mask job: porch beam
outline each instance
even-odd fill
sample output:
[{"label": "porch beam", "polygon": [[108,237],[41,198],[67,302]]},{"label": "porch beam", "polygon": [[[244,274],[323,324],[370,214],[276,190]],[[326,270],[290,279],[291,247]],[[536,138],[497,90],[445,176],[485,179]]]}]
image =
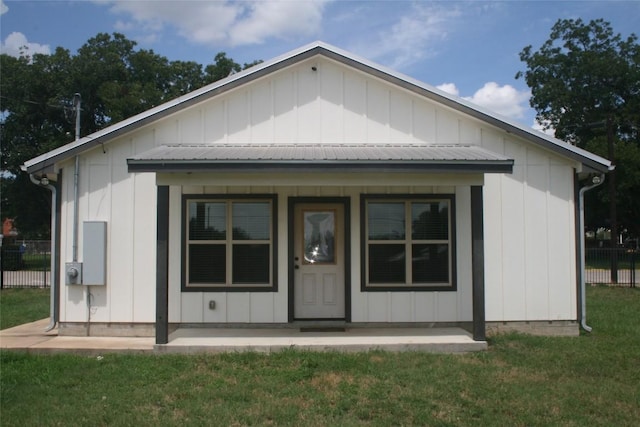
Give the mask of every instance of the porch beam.
[{"label": "porch beam", "polygon": [[483,201],[483,186],[471,186],[471,223],[472,245],[472,286],[473,320],[473,339],[476,341],[486,341],[485,309],[484,259]]},{"label": "porch beam", "polygon": [[168,247],[169,225],[169,186],[157,186],[157,242],[156,265],[156,322],[155,326],[156,338],[156,344],[168,344],[168,266],[169,256]]}]

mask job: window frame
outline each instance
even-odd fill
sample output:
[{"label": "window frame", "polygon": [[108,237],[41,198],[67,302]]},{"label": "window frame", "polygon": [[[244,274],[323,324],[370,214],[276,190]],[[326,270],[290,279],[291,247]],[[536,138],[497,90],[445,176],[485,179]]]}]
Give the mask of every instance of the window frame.
[{"label": "window frame", "polygon": [[[455,194],[361,194],[360,198],[361,250],[361,291],[365,292],[390,291],[425,291],[429,292],[438,291],[457,291],[456,234],[456,219]],[[449,281],[433,283],[411,283],[412,267],[410,256],[405,256],[405,283],[369,283],[369,244],[403,244],[405,248],[405,254],[409,254],[414,244],[434,244],[443,243],[443,239],[430,241],[426,239],[413,239],[411,219],[412,215],[411,210],[412,203],[429,203],[446,201],[449,205],[448,238],[447,242],[449,249]],[[379,203],[404,203],[405,229],[404,239],[390,240],[369,240],[368,202]]]},{"label": "window frame", "polygon": [[[278,212],[277,194],[182,194],[182,213],[181,224],[182,232],[181,241],[182,251],[181,288],[182,292],[278,292],[277,267],[278,230],[277,226]],[[190,202],[224,202],[226,215],[226,240],[214,240],[220,245],[224,244],[227,258],[226,263],[226,278],[225,283],[217,283],[205,284],[201,283],[189,284],[189,248],[192,242],[189,238],[189,206]],[[269,284],[233,284],[233,250],[234,244],[264,244],[268,240],[252,240],[234,239],[232,223],[233,219],[232,210],[232,204],[236,202],[262,202],[270,202],[270,238],[268,242],[270,246]],[[204,240],[200,244],[211,244],[209,240]]]}]

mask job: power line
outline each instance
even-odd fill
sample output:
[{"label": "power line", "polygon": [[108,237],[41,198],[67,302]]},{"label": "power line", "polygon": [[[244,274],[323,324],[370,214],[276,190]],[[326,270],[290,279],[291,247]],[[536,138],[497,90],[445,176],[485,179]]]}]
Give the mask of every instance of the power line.
[{"label": "power line", "polygon": [[14,102],[19,102],[33,105],[59,109],[74,111],[74,107],[72,106],[58,105],[50,104],[24,99],[19,99],[11,98],[0,94],[0,98],[3,99]]}]

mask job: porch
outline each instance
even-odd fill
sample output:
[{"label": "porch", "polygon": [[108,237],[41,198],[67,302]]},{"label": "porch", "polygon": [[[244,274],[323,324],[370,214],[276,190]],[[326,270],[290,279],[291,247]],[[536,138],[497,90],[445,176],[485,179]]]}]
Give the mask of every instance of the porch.
[{"label": "porch", "polygon": [[205,353],[236,352],[249,351],[266,353],[293,348],[311,351],[337,351],[350,352],[376,350],[393,351],[416,351],[438,353],[456,353],[487,350],[487,341],[474,341],[471,335],[461,328],[454,327],[430,328],[347,328],[343,331],[324,332],[317,330],[303,333],[300,328],[182,328],[171,333],[169,344],[155,344],[153,337],[58,336],[57,330],[43,332],[48,323],[48,318],[37,321],[0,331],[0,346],[3,350],[22,351],[34,353],[55,353],[64,352],[80,354],[129,353]]},{"label": "porch", "polygon": [[302,327],[298,328],[285,327],[281,328],[181,328],[172,333],[167,344],[155,344],[155,351],[166,353],[208,353],[248,351],[266,353],[291,349],[318,351],[358,352],[362,351],[381,350],[394,352],[407,351],[415,351],[435,353],[460,353],[487,350],[487,341],[474,341],[471,334],[459,327],[418,328],[414,327],[329,327]]}]

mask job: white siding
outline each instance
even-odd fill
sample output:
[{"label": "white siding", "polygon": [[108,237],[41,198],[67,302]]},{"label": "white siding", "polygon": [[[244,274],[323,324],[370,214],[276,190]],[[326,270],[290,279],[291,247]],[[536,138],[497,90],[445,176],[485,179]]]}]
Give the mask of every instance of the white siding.
[{"label": "white siding", "polygon": [[[111,193],[112,202],[110,214],[107,221],[110,239],[108,241],[108,266],[112,264],[111,260],[120,258],[129,259],[134,259],[134,222],[125,220],[119,221],[111,221],[111,218],[117,218],[120,212],[133,212],[134,196],[134,180],[130,179],[130,175],[125,164],[113,161],[113,159],[121,159],[132,155],[132,147],[130,142],[124,142],[119,145],[111,147],[109,151],[113,164],[112,170]],[[133,321],[134,300],[133,295],[134,289],[131,282],[134,269],[130,262],[117,268],[109,268],[108,284],[111,288],[111,293],[118,296],[118,304],[110,304],[111,319],[122,319],[127,322]]]},{"label": "white siding", "polygon": [[[79,176],[78,261],[83,262],[82,225],[83,221],[105,221],[107,225],[107,286],[65,286],[64,264],[73,260],[73,234],[74,161],[69,161],[62,165],[61,260],[62,267],[61,282],[60,321],[65,322],[83,322],[126,323],[136,322],[147,323],[155,321],[156,186],[154,174],[128,174],[126,159],[139,149],[150,148],[155,145],[151,136],[143,132],[106,147],[99,147],[81,156]],[[86,308],[90,301],[91,309]]]},{"label": "white siding", "polygon": [[346,68],[325,58],[305,61],[168,117],[146,129],[154,133],[155,144],[232,143],[365,143],[369,142],[396,143],[416,142],[443,143],[480,143],[480,132],[477,120],[462,117],[452,110],[358,71]]},{"label": "white siding", "polygon": [[573,169],[570,163],[540,149],[524,145],[520,142],[488,132],[483,132],[483,146],[513,158],[515,162],[512,175],[487,175],[485,185],[485,263],[486,319],[492,321],[576,320],[575,230],[574,217]]}]

